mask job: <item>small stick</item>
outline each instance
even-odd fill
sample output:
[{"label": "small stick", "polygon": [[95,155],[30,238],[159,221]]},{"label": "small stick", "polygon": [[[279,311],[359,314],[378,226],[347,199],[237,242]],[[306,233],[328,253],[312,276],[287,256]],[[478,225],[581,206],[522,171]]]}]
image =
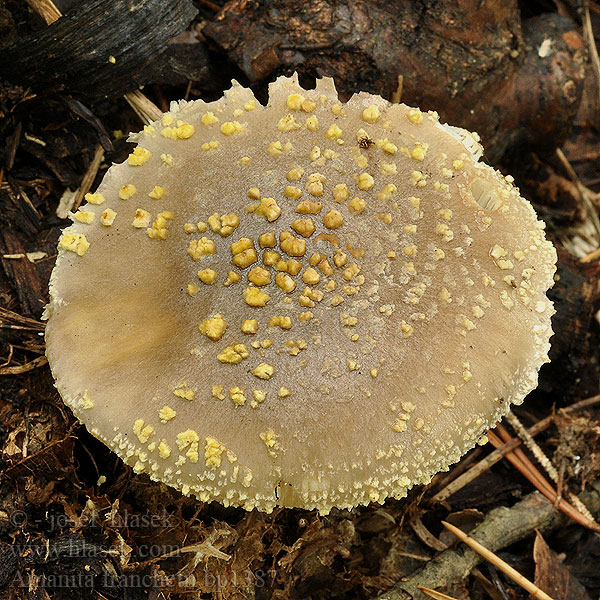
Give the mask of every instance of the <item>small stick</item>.
[{"label": "small stick", "polygon": [[[538,444],[521,423],[519,419],[510,411],[506,418],[523,442],[546,471],[552,480],[558,486],[559,498],[561,495],[559,481],[562,481],[556,469],[552,463],[544,453]],[[583,503],[574,493],[567,491],[567,495],[570,502],[584,515],[589,519],[593,521],[594,519],[592,515]]]},{"label": "small stick", "polygon": [[12,366],[5,366],[0,368],[0,376],[9,375],[18,375],[27,372],[45,365],[48,362],[46,356],[41,356],[36,358],[29,362],[22,365]]},{"label": "small stick", "polygon": [[423,586],[418,586],[418,589],[426,595],[436,600],[457,600],[457,599],[448,595],[442,593]]},{"label": "small stick", "polygon": [[590,8],[588,0],[584,0],[584,12],[582,21],[584,36],[589,47],[590,60],[596,81],[597,92],[598,94],[597,100],[600,100],[600,59],[596,45],[590,15]]},{"label": "small stick", "polygon": [[393,103],[399,103],[401,102],[403,87],[403,75],[399,75],[397,76],[397,80],[398,84],[397,87],[392,94],[391,101]]},{"label": "small stick", "polygon": [[204,6],[210,10],[216,13],[220,12],[221,11],[221,7],[217,4],[209,0],[199,0],[199,4],[200,4]]},{"label": "small stick", "polygon": [[42,331],[46,328],[43,322],[23,316],[0,306],[0,327],[8,327],[10,324],[15,323],[19,324],[21,329],[30,329],[34,331]]},{"label": "small stick", "polygon": [[149,124],[153,121],[160,119],[163,113],[155,104],[140,91],[136,89],[136,91],[125,94],[124,98],[130,105],[142,121],[145,124]]},{"label": "small stick", "polygon": [[73,205],[71,209],[74,213],[78,209],[86,193],[88,193],[95,178],[101,163],[104,157],[104,150],[100,144],[98,144],[95,149],[93,157],[82,179],[79,187],[74,197]]},{"label": "small stick", "polygon": [[[499,447],[495,450],[491,452],[488,456],[455,479],[431,498],[432,502],[442,502],[461,489],[499,461],[509,452],[520,445],[521,441],[515,438],[510,442]],[[568,413],[589,407],[600,403],[600,395],[596,395],[573,404],[561,410],[563,410]],[[552,423],[554,419],[554,415],[550,415],[531,426],[528,430],[530,435],[534,436],[548,428]]]},{"label": "small stick", "polygon": [[587,254],[579,259],[581,263],[588,263],[594,261],[599,258],[600,258],[600,248],[597,249]]},{"label": "small stick", "polygon": [[473,538],[464,533],[463,531],[447,522],[443,521],[441,523],[461,541],[466,544],[504,573],[538,600],[553,600],[551,597],[509,565],[495,554],[483,546]]},{"label": "small stick", "polygon": [[[506,458],[552,503],[559,509],[573,520],[583,526],[597,533],[600,533],[600,525],[584,516],[570,504],[561,498],[559,498],[557,493],[526,456],[520,451],[523,457],[515,455],[519,450],[517,448],[515,452],[507,454]],[[491,431],[487,434],[492,444],[498,447],[502,445],[502,441]]]},{"label": "small stick", "polygon": [[0,363],[0,368],[4,367],[10,364],[11,363],[14,352],[14,346],[13,344],[9,344],[9,353],[7,358],[5,362],[1,364]]},{"label": "small stick", "polygon": [[486,457],[462,474],[432,497],[431,501],[435,503],[444,501],[465,486],[502,459],[503,457],[521,444],[521,440],[515,439],[509,443],[497,448]]},{"label": "small stick", "polygon": [[600,403],[600,394],[580,401],[572,405],[561,410],[568,413],[574,411],[596,405]]}]

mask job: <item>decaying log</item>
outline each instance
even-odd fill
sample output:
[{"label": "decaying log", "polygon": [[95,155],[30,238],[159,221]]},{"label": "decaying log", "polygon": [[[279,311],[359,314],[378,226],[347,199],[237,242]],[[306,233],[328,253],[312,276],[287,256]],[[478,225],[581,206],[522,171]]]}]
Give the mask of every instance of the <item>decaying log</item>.
[{"label": "decaying log", "polygon": [[479,132],[485,143],[487,158],[494,163],[508,148],[524,143],[555,148],[564,139],[580,102],[584,73],[585,47],[573,21],[555,14],[546,14],[521,22],[517,1],[488,3],[471,0],[452,1],[420,0],[393,3],[374,0],[356,3],[345,0],[318,0],[307,5],[289,0],[232,0],[203,33],[223,50],[253,83],[278,74],[298,71],[302,79],[333,75],[342,95],[346,97],[355,91],[366,90],[391,99],[398,86],[398,76],[402,76],[402,101],[438,111],[444,121]]}]

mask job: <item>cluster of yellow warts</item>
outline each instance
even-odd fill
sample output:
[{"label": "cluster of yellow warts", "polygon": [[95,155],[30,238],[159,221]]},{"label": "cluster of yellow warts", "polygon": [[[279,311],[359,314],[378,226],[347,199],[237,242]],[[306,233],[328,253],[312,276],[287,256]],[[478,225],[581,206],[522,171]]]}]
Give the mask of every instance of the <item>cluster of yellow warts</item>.
[{"label": "cluster of yellow warts", "polygon": [[[377,180],[369,166],[369,153],[360,152],[373,146],[386,159],[378,161],[382,178],[399,173],[393,157],[402,155],[418,164],[425,162],[429,145],[416,141],[411,147],[394,144],[387,138],[373,140],[363,127],[355,132],[357,146],[352,151],[358,171],[352,185],[329,180],[316,169],[306,172],[299,164],[288,169],[279,197],[263,196],[257,187],[248,188],[247,216],[213,213],[197,223],[183,224],[186,235],[204,234],[190,240],[186,251],[191,261],[209,264],[197,271],[197,283],[188,284],[187,295],[196,296],[204,285],[241,286],[240,296],[249,308],[249,316],[236,326],[242,338],[255,335],[264,327],[287,331],[312,321],[316,306],[342,307],[348,298],[356,298],[365,282],[361,259],[367,250],[342,241],[339,235],[348,221],[365,213],[390,226],[394,221],[393,211],[397,209],[396,186],[390,182],[377,187]],[[448,181],[465,166],[466,153],[442,167],[436,181],[422,168],[411,169],[409,180],[416,193],[408,198],[416,222],[403,224],[404,245],[391,244],[382,262],[376,264],[380,274],[385,274],[387,261],[403,260],[402,269],[409,279],[418,275],[415,258],[422,251],[409,237],[416,236],[423,213],[418,191],[429,184],[443,199],[449,190]],[[339,147],[351,142],[337,123],[324,129],[314,114],[318,102],[293,93],[285,101],[289,113],[278,120],[277,131],[289,133],[304,128],[313,133],[323,130],[325,140]],[[263,353],[274,344],[272,338],[247,343],[234,340],[214,353],[221,364],[236,365],[251,358],[251,347]],[[158,212],[153,222],[151,212],[138,208],[131,225],[144,230],[151,239],[167,240],[169,222],[175,218],[171,211]],[[265,388],[249,392],[238,386],[212,385],[211,396],[222,401],[228,397],[234,405],[258,407],[268,397]],[[438,210],[436,229],[440,244],[431,250],[431,263],[443,260],[450,249],[442,247],[454,239],[452,210],[444,206]],[[402,300],[416,308],[409,321],[401,320],[400,334],[408,339],[426,316],[416,310],[424,291],[421,283],[413,285]],[[197,330],[212,342],[219,343],[232,326],[220,312],[202,319]],[[242,115],[237,108],[233,120],[222,123],[209,111],[200,119],[204,127],[217,127],[226,138],[243,132],[246,127],[234,118]],[[188,139],[196,132],[193,126],[165,114],[161,136],[171,139]],[[179,434],[175,445],[191,462],[197,462],[202,441],[193,429]],[[489,251],[493,264],[501,271],[513,271],[515,263],[523,260],[528,249],[510,255],[497,244]],[[482,318],[490,302],[481,297],[469,313],[461,316],[461,336],[476,328],[476,320]],[[266,307],[275,295],[282,296],[291,313],[260,320],[252,311]],[[213,437],[204,440],[205,466],[219,468],[225,447]],[[266,230],[255,238],[233,236],[244,218],[264,219]],[[83,257],[90,245],[83,233],[64,234],[60,246]],[[400,407],[390,405],[391,412],[399,414],[390,425],[397,432],[405,431],[414,406],[406,402]],[[259,381],[278,380],[274,365],[263,361],[247,370]],[[341,311],[339,321],[353,343],[361,338],[355,331],[359,318]],[[308,157],[315,165],[337,158],[337,150],[314,146]],[[383,120],[379,106],[371,104],[361,113],[366,128]],[[151,159],[151,153],[138,145],[127,160],[131,166],[142,166]],[[134,422],[134,432],[142,443],[149,441],[155,428],[139,419]],[[277,140],[266,145],[266,152],[274,158],[291,149],[293,144]],[[276,434],[270,429],[260,435],[271,457],[280,447]],[[218,241],[231,236],[229,266],[223,272],[223,258],[218,256]],[[192,401],[196,392],[182,384],[172,392],[179,400]],[[304,338],[285,342],[291,357],[308,347]],[[177,411],[166,404],[158,411],[161,424],[174,420]],[[118,212],[108,208],[99,216],[102,226],[112,227]],[[134,184],[124,184],[118,197],[126,202],[137,196]],[[292,206],[296,217],[283,229],[280,224],[282,208]],[[74,217],[79,223],[92,224],[96,213],[82,209]],[[418,125],[424,120],[418,108],[407,111],[408,122]],[[453,406],[457,386],[448,384],[444,406]],[[167,458],[173,450],[165,439],[156,446],[161,457]],[[157,185],[147,195],[155,201],[165,197],[166,189]],[[90,205],[101,205],[105,200],[102,194],[87,194],[86,199]],[[327,242],[329,250],[310,251],[308,241]],[[439,292],[439,302],[452,303],[453,297],[445,286]],[[217,150],[220,141],[214,139],[201,145],[203,150]],[[348,372],[360,371],[361,365],[354,359],[347,359]],[[380,315],[390,316],[396,309],[391,305],[381,305]],[[465,363],[462,377],[465,384],[472,378],[469,363]],[[279,386],[277,396],[284,399],[292,393],[286,386]],[[378,377],[381,364],[366,369],[372,379]],[[298,112],[310,113],[303,126],[294,113]],[[422,418],[414,421],[415,430],[427,430]],[[484,285],[493,288],[497,281],[484,274]],[[330,112],[343,117],[344,109],[335,104]],[[173,165],[172,155],[162,154],[161,162]],[[503,304],[510,309],[511,297],[504,290]],[[526,284],[521,297],[525,303],[529,297]],[[247,112],[255,108],[250,101],[243,106]],[[324,211],[324,200],[333,207]],[[300,309],[291,310],[295,301]],[[240,164],[249,164],[247,156]]]}]

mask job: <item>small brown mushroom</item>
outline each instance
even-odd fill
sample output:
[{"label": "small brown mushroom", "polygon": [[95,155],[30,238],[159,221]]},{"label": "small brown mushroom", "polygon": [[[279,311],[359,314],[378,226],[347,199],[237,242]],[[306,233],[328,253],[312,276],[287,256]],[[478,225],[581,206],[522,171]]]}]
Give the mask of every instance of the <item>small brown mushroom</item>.
[{"label": "small brown mushroom", "polygon": [[47,353],[61,396],[85,425],[134,468],[200,499],[269,511],[277,505],[328,510],[403,497],[411,486],[428,481],[482,439],[486,430],[536,386],[539,367],[547,360],[553,308],[545,293],[553,283],[556,254],[532,208],[507,178],[479,161],[481,150],[474,133],[440,124],[436,115],[361,92],[341,105],[331,79],[320,79],[315,90],[301,90],[296,78],[280,78],[271,86],[269,106],[263,108],[248,90],[236,84],[218,102],[174,102],[169,113],[131,138],[139,144],[124,164],[113,166],[61,237],[48,308]]}]

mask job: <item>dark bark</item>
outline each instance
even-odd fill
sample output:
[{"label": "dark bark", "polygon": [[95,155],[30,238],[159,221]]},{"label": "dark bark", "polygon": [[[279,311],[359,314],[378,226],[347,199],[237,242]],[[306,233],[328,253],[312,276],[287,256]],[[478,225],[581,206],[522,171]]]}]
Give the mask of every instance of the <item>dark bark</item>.
[{"label": "dark bark", "polygon": [[204,34],[222,49],[252,82],[258,83],[279,73],[298,71],[302,80],[325,76],[334,76],[341,95],[346,97],[361,89],[390,98],[398,86],[398,76],[403,76],[402,101],[438,111],[443,121],[478,131],[483,138],[488,159],[495,162],[510,148],[522,144],[553,148],[559,145],[567,133],[581,97],[585,56],[584,44],[572,20],[555,14],[536,17],[522,23],[516,2],[481,3],[475,0],[444,2],[437,0],[414,0],[398,3],[374,1],[356,3],[345,0],[319,0],[308,5],[290,0],[232,0],[214,22],[204,29]]},{"label": "dark bark", "polygon": [[[197,12],[191,0],[131,0],[107,3],[102,0],[93,0],[80,3],[56,22],[0,51],[0,75],[12,82],[38,90],[45,90],[52,86],[73,94],[81,94],[89,100],[114,97],[135,89],[155,79],[155,67],[165,67],[168,62],[167,42],[185,29]],[[114,56],[114,64],[108,60]]]}]

